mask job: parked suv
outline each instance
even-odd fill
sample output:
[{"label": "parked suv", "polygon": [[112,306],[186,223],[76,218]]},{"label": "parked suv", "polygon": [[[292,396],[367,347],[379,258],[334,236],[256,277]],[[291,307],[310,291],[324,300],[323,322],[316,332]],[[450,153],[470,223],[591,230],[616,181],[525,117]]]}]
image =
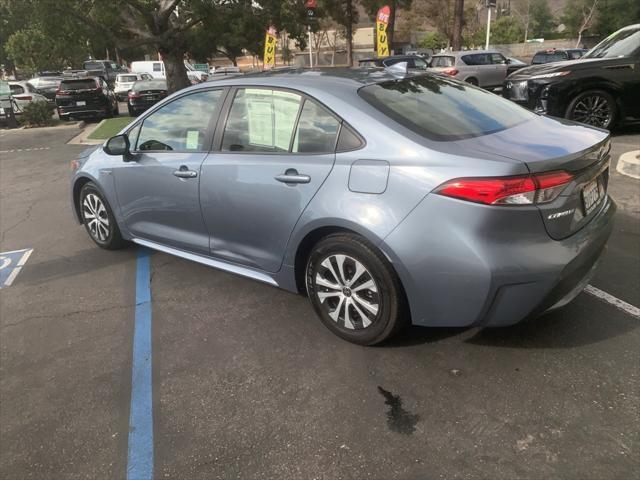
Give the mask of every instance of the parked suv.
[{"label": "parked suv", "polygon": [[431,60],[430,65],[431,70],[442,73],[484,88],[494,88],[502,85],[502,83],[507,75],[509,60],[499,52],[491,50],[479,51],[463,51],[434,55]]},{"label": "parked suv", "polygon": [[532,65],[548,63],[567,60],[576,60],[582,57],[587,51],[586,49],[574,48],[576,49],[557,49],[553,48],[537,52],[534,56],[531,63]]},{"label": "parked suv", "polygon": [[116,78],[119,73],[123,73],[120,67],[114,62],[110,60],[88,60],[83,63],[83,69],[89,71],[92,76],[97,76],[103,78],[112,87],[115,83]]},{"label": "parked suv", "polygon": [[100,117],[107,118],[118,114],[118,107],[117,100],[114,93],[103,79],[98,77],[87,77],[85,78],[73,78],[63,79],[56,94],[55,101],[60,119],[65,120],[72,118],[77,118]]},{"label": "parked suv", "polygon": [[359,68],[382,68],[391,66],[398,63],[407,62],[407,70],[426,70],[428,67],[428,61],[424,57],[416,55],[395,55],[383,58],[368,58],[359,60]]},{"label": "parked suv", "polygon": [[520,104],[538,113],[567,118],[602,128],[608,129],[628,118],[640,119],[640,23],[623,28],[602,41],[578,60],[558,62],[527,67],[517,71],[508,77],[504,83],[503,96]]}]

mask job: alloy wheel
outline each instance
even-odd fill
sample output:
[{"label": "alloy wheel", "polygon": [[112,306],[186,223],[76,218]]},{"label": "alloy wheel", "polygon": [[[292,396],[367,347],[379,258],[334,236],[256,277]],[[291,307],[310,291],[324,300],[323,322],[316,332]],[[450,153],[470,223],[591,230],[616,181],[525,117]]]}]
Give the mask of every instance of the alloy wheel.
[{"label": "alloy wheel", "polygon": [[339,325],[350,330],[360,330],[368,327],[376,321],[380,307],[381,300],[376,282],[369,270],[359,261],[352,257],[342,254],[332,254],[324,259],[316,273],[314,281],[316,287],[315,292],[321,305],[325,310],[329,317]]},{"label": "alloy wheel", "polygon": [[607,128],[611,122],[613,115],[613,111],[609,102],[606,98],[598,94],[593,94],[582,97],[574,106],[572,114],[573,120],[602,128]]},{"label": "alloy wheel", "polygon": [[108,239],[110,232],[110,224],[107,210],[100,197],[93,193],[89,193],[84,197],[82,211],[85,222],[91,235],[99,242],[104,242]]}]

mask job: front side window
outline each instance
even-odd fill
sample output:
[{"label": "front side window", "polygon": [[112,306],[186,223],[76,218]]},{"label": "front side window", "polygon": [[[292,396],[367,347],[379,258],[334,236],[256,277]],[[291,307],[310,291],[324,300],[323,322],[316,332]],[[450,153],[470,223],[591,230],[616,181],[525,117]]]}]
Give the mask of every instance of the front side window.
[{"label": "front side window", "polygon": [[246,88],[237,90],[227,121],[223,137],[222,150],[227,151],[260,152],[288,152],[289,150],[297,116],[302,100],[301,96],[293,93],[275,90],[256,88]]},{"label": "front side window", "polygon": [[414,59],[413,60],[414,64],[414,68],[422,70],[426,70],[427,68],[427,63],[424,59],[418,58]]},{"label": "front side window", "polygon": [[292,152],[301,153],[328,153],[334,151],[339,127],[339,121],[332,115],[313,101],[305,100],[300,116],[297,127],[293,145]]},{"label": "front side window", "polygon": [[209,124],[212,117],[216,112],[222,95],[222,90],[210,90],[195,93],[181,97],[163,106],[144,120],[137,141],[137,150],[142,151],[206,151],[210,147],[206,143],[206,139],[209,138]]},{"label": "front side window", "polygon": [[25,93],[25,89],[21,85],[17,85],[13,84],[14,85],[10,85],[11,94],[13,95],[17,95]]},{"label": "front side window", "polygon": [[504,130],[531,119],[538,118],[535,114],[509,101],[484,90],[470,88],[451,79],[437,76],[421,76],[395,81],[388,81],[363,87],[358,92],[362,98],[384,114],[409,129],[427,138],[438,141],[456,140],[484,135]]},{"label": "front side window", "polygon": [[493,53],[492,55],[491,53],[491,60],[493,64],[506,64],[506,60],[501,54],[497,53]]}]

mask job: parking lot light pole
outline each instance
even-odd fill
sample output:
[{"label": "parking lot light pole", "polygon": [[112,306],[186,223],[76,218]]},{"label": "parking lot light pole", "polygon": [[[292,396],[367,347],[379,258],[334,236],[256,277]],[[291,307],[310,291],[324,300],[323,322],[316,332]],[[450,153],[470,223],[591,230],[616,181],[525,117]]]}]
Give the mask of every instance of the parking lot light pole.
[{"label": "parking lot light pole", "polygon": [[496,0],[487,0],[486,4],[487,10],[487,22],[486,35],[485,50],[489,49],[490,32],[491,16],[491,8],[496,6]]}]

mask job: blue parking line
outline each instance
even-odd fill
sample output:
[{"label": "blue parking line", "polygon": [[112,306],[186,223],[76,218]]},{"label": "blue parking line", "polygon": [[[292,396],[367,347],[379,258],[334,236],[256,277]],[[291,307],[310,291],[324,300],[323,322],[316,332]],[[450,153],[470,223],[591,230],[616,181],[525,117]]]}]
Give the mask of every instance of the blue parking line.
[{"label": "blue parking line", "polygon": [[150,253],[145,249],[140,249],[137,258],[135,322],[133,341],[131,398],[128,442],[127,480],[152,480],[154,459],[153,442],[152,374],[152,322],[150,280]]}]

